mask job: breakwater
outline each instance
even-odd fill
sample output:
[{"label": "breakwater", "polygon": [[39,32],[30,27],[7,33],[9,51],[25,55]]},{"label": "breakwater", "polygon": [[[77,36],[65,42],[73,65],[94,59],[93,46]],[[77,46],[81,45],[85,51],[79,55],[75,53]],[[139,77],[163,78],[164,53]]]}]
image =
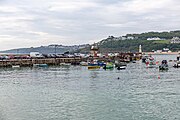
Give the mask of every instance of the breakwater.
[{"label": "breakwater", "polygon": [[42,64],[55,65],[59,65],[61,63],[71,63],[73,65],[79,65],[80,62],[85,61],[93,61],[95,59],[101,61],[107,62],[109,61],[113,61],[113,62],[117,60],[117,61],[124,62],[129,62],[134,60],[138,60],[141,59],[141,54],[124,53],[118,56],[114,56],[98,57],[90,57],[86,58],[80,57],[58,58],[39,58],[23,59],[8,59],[0,60],[0,67],[10,67],[14,65],[27,66],[33,66],[33,64]]},{"label": "breakwater", "polygon": [[11,67],[13,65],[28,66],[33,66],[33,64],[41,64],[56,65],[62,63],[79,63],[81,60],[81,58],[46,58],[42,59],[18,59],[2,60],[0,62],[0,67]]}]

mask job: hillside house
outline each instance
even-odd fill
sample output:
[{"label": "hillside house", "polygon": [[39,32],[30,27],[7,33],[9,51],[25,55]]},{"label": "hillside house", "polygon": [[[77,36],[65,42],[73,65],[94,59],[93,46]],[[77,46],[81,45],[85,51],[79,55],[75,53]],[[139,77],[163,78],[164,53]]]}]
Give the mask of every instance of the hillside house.
[{"label": "hillside house", "polygon": [[166,40],[158,37],[154,37],[152,38],[148,38],[146,39],[150,41],[153,40]]},{"label": "hillside house", "polygon": [[171,39],[171,43],[180,43],[180,38],[178,37],[174,37]]}]

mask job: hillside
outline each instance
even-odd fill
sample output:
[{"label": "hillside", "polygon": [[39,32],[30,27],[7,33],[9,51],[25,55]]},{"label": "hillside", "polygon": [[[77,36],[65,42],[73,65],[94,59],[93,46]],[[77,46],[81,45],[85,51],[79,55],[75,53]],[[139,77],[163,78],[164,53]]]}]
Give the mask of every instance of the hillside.
[{"label": "hillside", "polygon": [[174,37],[180,37],[180,30],[176,30],[178,31],[163,32],[149,32],[138,34],[127,34],[126,37],[128,37],[133,36],[131,37],[137,38],[142,40],[146,40],[148,38],[158,37],[164,39],[172,39]]},{"label": "hillside", "polygon": [[7,53],[22,54],[29,54],[31,52],[39,52],[45,54],[54,53],[56,52],[57,54],[61,54],[68,51],[71,52],[73,52],[79,49],[85,48],[86,47],[90,45],[86,44],[87,45],[77,45],[71,46],[55,45],[44,46],[38,47],[25,48],[13,49],[4,51],[0,51],[0,53]]},{"label": "hillside", "polygon": [[[161,50],[164,48],[168,48],[172,51],[180,51],[180,31],[172,31],[168,32],[150,32],[138,34],[128,34],[124,36],[117,37],[111,36],[96,43],[99,46],[100,52],[105,52],[103,53],[112,52],[130,52],[128,51],[134,52],[138,52],[138,49],[139,45],[142,45],[142,50],[145,52],[150,52],[153,50]],[[89,53],[90,49],[90,45],[88,44],[86,44],[84,45],[65,46],[61,45],[53,45],[37,47],[26,48],[14,49],[5,51],[1,51],[1,53],[23,53],[28,54],[31,52],[39,52],[45,54],[51,53],[55,53],[55,48],[57,53],[61,54],[67,51],[73,52],[88,53]],[[172,43],[170,42],[173,37],[179,37],[179,43]],[[158,39],[160,40],[147,40],[150,39],[155,39],[153,38]]]},{"label": "hillside", "polygon": [[[110,36],[108,38],[104,39],[97,43],[96,43],[99,47],[100,52],[105,52],[103,53],[110,52],[130,52],[128,51],[134,52],[138,52],[138,49],[139,45],[142,45],[142,50],[145,52],[150,52],[153,50],[161,50],[164,48],[168,48],[172,51],[180,51],[180,43],[172,43],[170,42],[173,37],[180,37],[180,31],[172,31],[168,32],[150,32],[138,34],[126,34],[128,35],[118,37]],[[90,47],[88,47],[80,50],[80,52],[88,52],[90,49]],[[146,40],[149,38],[157,38],[161,40]]]}]

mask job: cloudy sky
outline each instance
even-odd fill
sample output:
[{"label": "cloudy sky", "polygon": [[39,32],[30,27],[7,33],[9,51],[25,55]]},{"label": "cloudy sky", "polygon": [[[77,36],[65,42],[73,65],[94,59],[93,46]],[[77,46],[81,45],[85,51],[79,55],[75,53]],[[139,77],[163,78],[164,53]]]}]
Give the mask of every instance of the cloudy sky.
[{"label": "cloudy sky", "polygon": [[72,45],[77,44],[92,43],[98,41],[111,35],[118,36],[124,35],[128,33],[138,33],[152,31],[163,31],[176,30],[180,29],[180,0],[0,0],[0,50],[4,50],[14,48],[37,46],[52,44],[57,44]]}]

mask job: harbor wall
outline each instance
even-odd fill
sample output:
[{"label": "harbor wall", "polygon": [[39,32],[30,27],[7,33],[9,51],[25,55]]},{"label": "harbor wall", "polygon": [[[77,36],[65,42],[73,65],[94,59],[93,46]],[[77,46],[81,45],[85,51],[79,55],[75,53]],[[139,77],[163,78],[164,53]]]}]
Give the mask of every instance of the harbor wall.
[{"label": "harbor wall", "polygon": [[81,60],[81,58],[48,58],[44,59],[18,59],[2,60],[0,62],[0,67],[10,67],[14,65],[27,66],[33,66],[33,64],[41,64],[56,65],[62,63],[79,63]]},{"label": "harbor wall", "polygon": [[8,59],[0,60],[0,67],[10,67],[15,65],[26,66],[33,66],[33,64],[42,64],[55,65],[59,65],[61,63],[71,63],[73,65],[77,65],[82,61],[90,61],[88,62],[95,60],[97,60],[107,62],[113,62],[117,60],[117,61],[124,62],[129,62],[134,60],[138,60],[141,59],[141,55],[137,54],[138,55],[130,54],[121,54],[120,56],[106,57],[101,58],[99,57],[93,57],[83,58],[79,57],[65,58],[46,58],[36,59],[38,58],[34,59]]}]

